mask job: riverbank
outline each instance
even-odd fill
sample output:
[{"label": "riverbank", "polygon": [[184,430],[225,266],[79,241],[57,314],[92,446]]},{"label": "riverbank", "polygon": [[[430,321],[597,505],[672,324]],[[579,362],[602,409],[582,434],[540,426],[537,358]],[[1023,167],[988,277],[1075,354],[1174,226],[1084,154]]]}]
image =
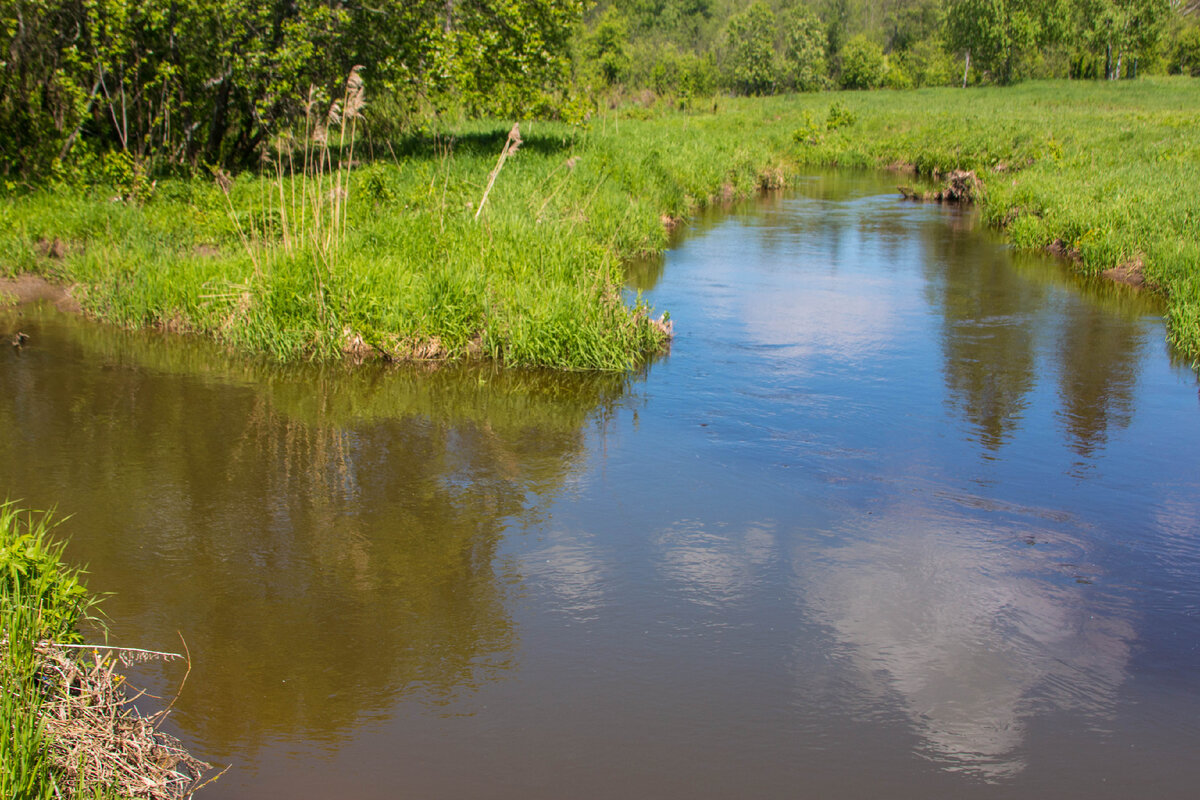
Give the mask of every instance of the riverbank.
[{"label": "riverbank", "polygon": [[69,285],[86,313],[113,323],[199,333],[246,352],[264,353],[275,360],[361,358],[428,360],[488,358],[507,364],[607,370],[626,370],[662,344],[670,329],[639,302],[622,299],[621,263],[631,256],[665,249],[671,228],[702,207],[781,187],[808,167],[906,167],[932,188],[939,174],[962,168],[980,175],[983,215],[1021,248],[1051,248],[1070,256],[1082,273],[1123,277],[1167,296],[1168,337],[1185,358],[1200,358],[1200,208],[1191,188],[1200,183],[1200,83],[1181,78],[1114,82],[1036,82],[1015,87],[830,93],[759,99],[719,99],[682,109],[653,104],[600,113],[582,127],[536,121],[511,132],[508,125],[481,122],[391,143],[364,141],[358,145],[359,165],[306,181],[285,177],[300,157],[296,144],[279,143],[260,175],[149,181],[132,169],[109,169],[107,182],[57,186],[5,198],[0,234],[0,272],[39,274]]},{"label": "riverbank", "polygon": [[170,654],[83,645],[78,625],[94,611],[96,602],[83,585],[81,571],[62,562],[63,544],[51,538],[52,523],[48,514],[24,511],[7,501],[0,503],[0,685],[0,765],[0,796],[25,800],[80,797],[117,799],[126,797],[171,798],[188,796],[207,766],[195,759],[156,727],[166,711],[146,717],[134,711],[122,677],[114,671],[122,659],[171,658]]}]

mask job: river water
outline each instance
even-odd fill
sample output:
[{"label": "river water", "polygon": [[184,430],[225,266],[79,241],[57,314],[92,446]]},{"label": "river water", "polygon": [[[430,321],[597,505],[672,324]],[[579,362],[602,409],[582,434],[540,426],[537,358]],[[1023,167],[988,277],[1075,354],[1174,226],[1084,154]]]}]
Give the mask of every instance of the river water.
[{"label": "river water", "polygon": [[[0,334],[24,329],[30,344],[0,351],[0,493],[38,507],[57,506],[72,559],[88,563],[117,644],[191,652],[192,668],[167,726],[201,758],[233,766],[202,798],[1018,797],[1191,797],[1200,779],[1200,412],[1195,374],[1170,359],[1157,307],[1127,289],[1074,282],[1053,259],[1011,253],[967,211],[901,202],[887,176],[843,173],[814,177],[790,192],[697,221],[664,260],[631,267],[630,284],[676,320],[673,349],[636,376],[560,375],[487,369],[278,368],[239,361],[200,341],[92,326],[38,306],[0,312]],[[137,666],[133,680],[170,697],[184,674],[180,663]]]}]

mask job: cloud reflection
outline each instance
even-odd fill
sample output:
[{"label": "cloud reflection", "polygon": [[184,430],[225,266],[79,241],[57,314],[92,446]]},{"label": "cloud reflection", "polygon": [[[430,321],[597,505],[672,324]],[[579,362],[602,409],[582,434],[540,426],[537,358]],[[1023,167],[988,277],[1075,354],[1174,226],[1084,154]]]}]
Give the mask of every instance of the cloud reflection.
[{"label": "cloud reflection", "polygon": [[605,602],[607,573],[606,564],[593,546],[564,534],[554,536],[551,542],[528,555],[524,560],[522,569],[528,585],[538,584],[556,598],[555,608],[576,621],[582,622],[596,619]]},{"label": "cloud reflection", "polygon": [[656,548],[659,552],[659,569],[690,601],[705,606],[718,607],[744,596],[758,584],[758,571],[772,559],[776,546],[774,532],[762,525],[753,525],[741,531],[726,531],[723,526],[707,526],[699,520],[680,520],[659,533],[656,538]]},{"label": "cloud reflection", "polygon": [[1099,587],[1077,583],[1072,573],[1081,547],[1062,534],[1016,521],[958,516],[930,517],[928,512],[910,514],[900,511],[870,525],[847,544],[827,550],[816,564],[805,564],[805,594],[818,620],[828,626],[849,652],[859,681],[870,688],[882,681],[886,693],[896,697],[922,739],[924,754],[950,770],[970,773],[991,781],[1018,774],[1025,766],[1022,745],[1031,716],[1052,709],[1103,717],[1112,705],[1127,668],[1134,631],[1128,621],[1098,600]]}]

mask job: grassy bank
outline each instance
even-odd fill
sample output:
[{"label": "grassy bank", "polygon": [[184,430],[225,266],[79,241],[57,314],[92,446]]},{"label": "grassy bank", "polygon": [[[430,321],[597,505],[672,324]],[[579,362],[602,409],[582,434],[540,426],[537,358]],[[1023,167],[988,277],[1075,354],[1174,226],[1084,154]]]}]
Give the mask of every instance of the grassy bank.
[{"label": "grassy bank", "polygon": [[973,169],[983,178],[985,215],[1022,247],[1058,246],[1089,274],[1121,266],[1168,296],[1169,336],[1187,358],[1200,357],[1200,207],[1191,188],[1200,184],[1200,84],[1189,79],[1147,79],[1134,82],[1047,82],[1000,89],[856,92],[708,102],[687,110],[633,107],[596,116],[583,128],[538,122],[522,126],[523,143],[489,183],[507,141],[508,125],[472,122],[441,134],[385,143],[359,136],[356,155],[363,162],[315,190],[276,171],[275,164],[300,160],[296,143],[276,148],[260,176],[240,175],[224,189],[212,179],[147,181],[128,170],[110,169],[115,180],[105,185],[63,185],[5,197],[0,225],[0,270],[37,272],[79,285],[77,296],[96,317],[131,326],[154,325],[202,333],[245,351],[266,353],[278,360],[366,355],[426,359],[484,356],[508,363],[583,369],[625,369],[658,345],[663,335],[645,308],[627,306],[619,292],[622,259],[667,246],[669,225],[703,205],[781,185],[811,165],[875,167],[907,163],[931,181],[934,170]]}]

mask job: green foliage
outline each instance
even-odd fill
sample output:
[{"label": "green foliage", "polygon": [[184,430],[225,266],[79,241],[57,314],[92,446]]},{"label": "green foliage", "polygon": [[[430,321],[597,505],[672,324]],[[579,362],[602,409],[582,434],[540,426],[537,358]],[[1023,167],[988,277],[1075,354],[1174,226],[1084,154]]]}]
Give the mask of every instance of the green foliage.
[{"label": "green foliage", "polygon": [[927,39],[915,42],[909,49],[889,55],[889,67],[903,70],[915,88],[930,86],[951,86],[960,82],[962,75],[962,63],[944,49],[939,42]]},{"label": "green foliage", "polygon": [[1067,0],[1044,2],[1037,0],[949,0],[946,22],[947,42],[952,50],[969,54],[973,65],[990,73],[998,84],[1009,84],[1017,78],[1017,64],[1023,53],[1059,40],[1066,30],[1070,7]]},{"label": "green foliage", "polygon": [[882,86],[888,74],[888,63],[880,45],[860,35],[852,38],[847,42],[842,52],[842,62],[841,83],[844,89],[874,89]]},{"label": "green foliage", "polygon": [[628,42],[628,22],[616,7],[610,6],[599,19],[587,40],[587,56],[598,72],[605,85],[612,86],[624,77],[629,67]]},{"label": "green foliage", "polygon": [[1168,68],[1171,74],[1180,74],[1195,77],[1200,77],[1200,24],[1188,24],[1181,27],[1174,36],[1170,48],[1168,60]]},{"label": "green foliage", "polygon": [[11,501],[1,501],[0,506],[0,604],[19,604],[29,610],[37,638],[65,642],[80,642],[76,624],[93,604],[80,579],[82,571],[63,566],[61,559],[64,544],[50,540],[50,534],[54,527],[48,514],[22,511]]},{"label": "green foliage", "polygon": [[88,0],[25,0],[0,4],[0,47],[11,55],[0,67],[0,171],[43,174],[85,140],[101,150],[114,149],[131,154],[138,162],[152,157],[159,162],[250,166],[264,143],[317,106],[327,111],[330,97],[352,67],[359,65],[377,93],[391,95],[399,107],[411,110],[432,97],[464,104],[467,109],[521,114],[547,92],[556,92],[565,81],[569,38],[582,13],[583,0],[393,0],[382,4],[328,3],[317,0],[218,0]]},{"label": "green foliage", "polygon": [[1171,12],[1169,0],[1075,0],[1076,45],[1080,51],[1090,53],[1095,60],[1104,59],[1104,77],[1114,79],[1130,68],[1133,59],[1153,55]]},{"label": "green foliage", "polygon": [[852,125],[857,121],[857,115],[850,111],[846,106],[836,101],[830,105],[826,120],[826,128],[831,131]]},{"label": "green foliage", "polygon": [[724,65],[729,86],[735,93],[749,95],[771,94],[775,86],[776,78],[774,47],[776,31],[776,21],[773,11],[763,2],[759,1],[752,4],[743,12],[730,18],[725,31],[726,52]]},{"label": "green foliage", "polygon": [[785,42],[781,75],[781,84],[790,89],[809,92],[825,88],[827,68],[825,53],[827,45],[826,35],[818,17],[804,6],[798,6],[785,18],[784,31]]},{"label": "green foliage", "polygon": [[659,96],[668,97],[677,96],[685,99],[710,95],[716,92],[720,82],[716,65],[711,54],[699,55],[690,51],[682,51],[673,44],[653,45],[644,43],[635,48],[631,62],[630,75],[632,85],[650,88]]}]

